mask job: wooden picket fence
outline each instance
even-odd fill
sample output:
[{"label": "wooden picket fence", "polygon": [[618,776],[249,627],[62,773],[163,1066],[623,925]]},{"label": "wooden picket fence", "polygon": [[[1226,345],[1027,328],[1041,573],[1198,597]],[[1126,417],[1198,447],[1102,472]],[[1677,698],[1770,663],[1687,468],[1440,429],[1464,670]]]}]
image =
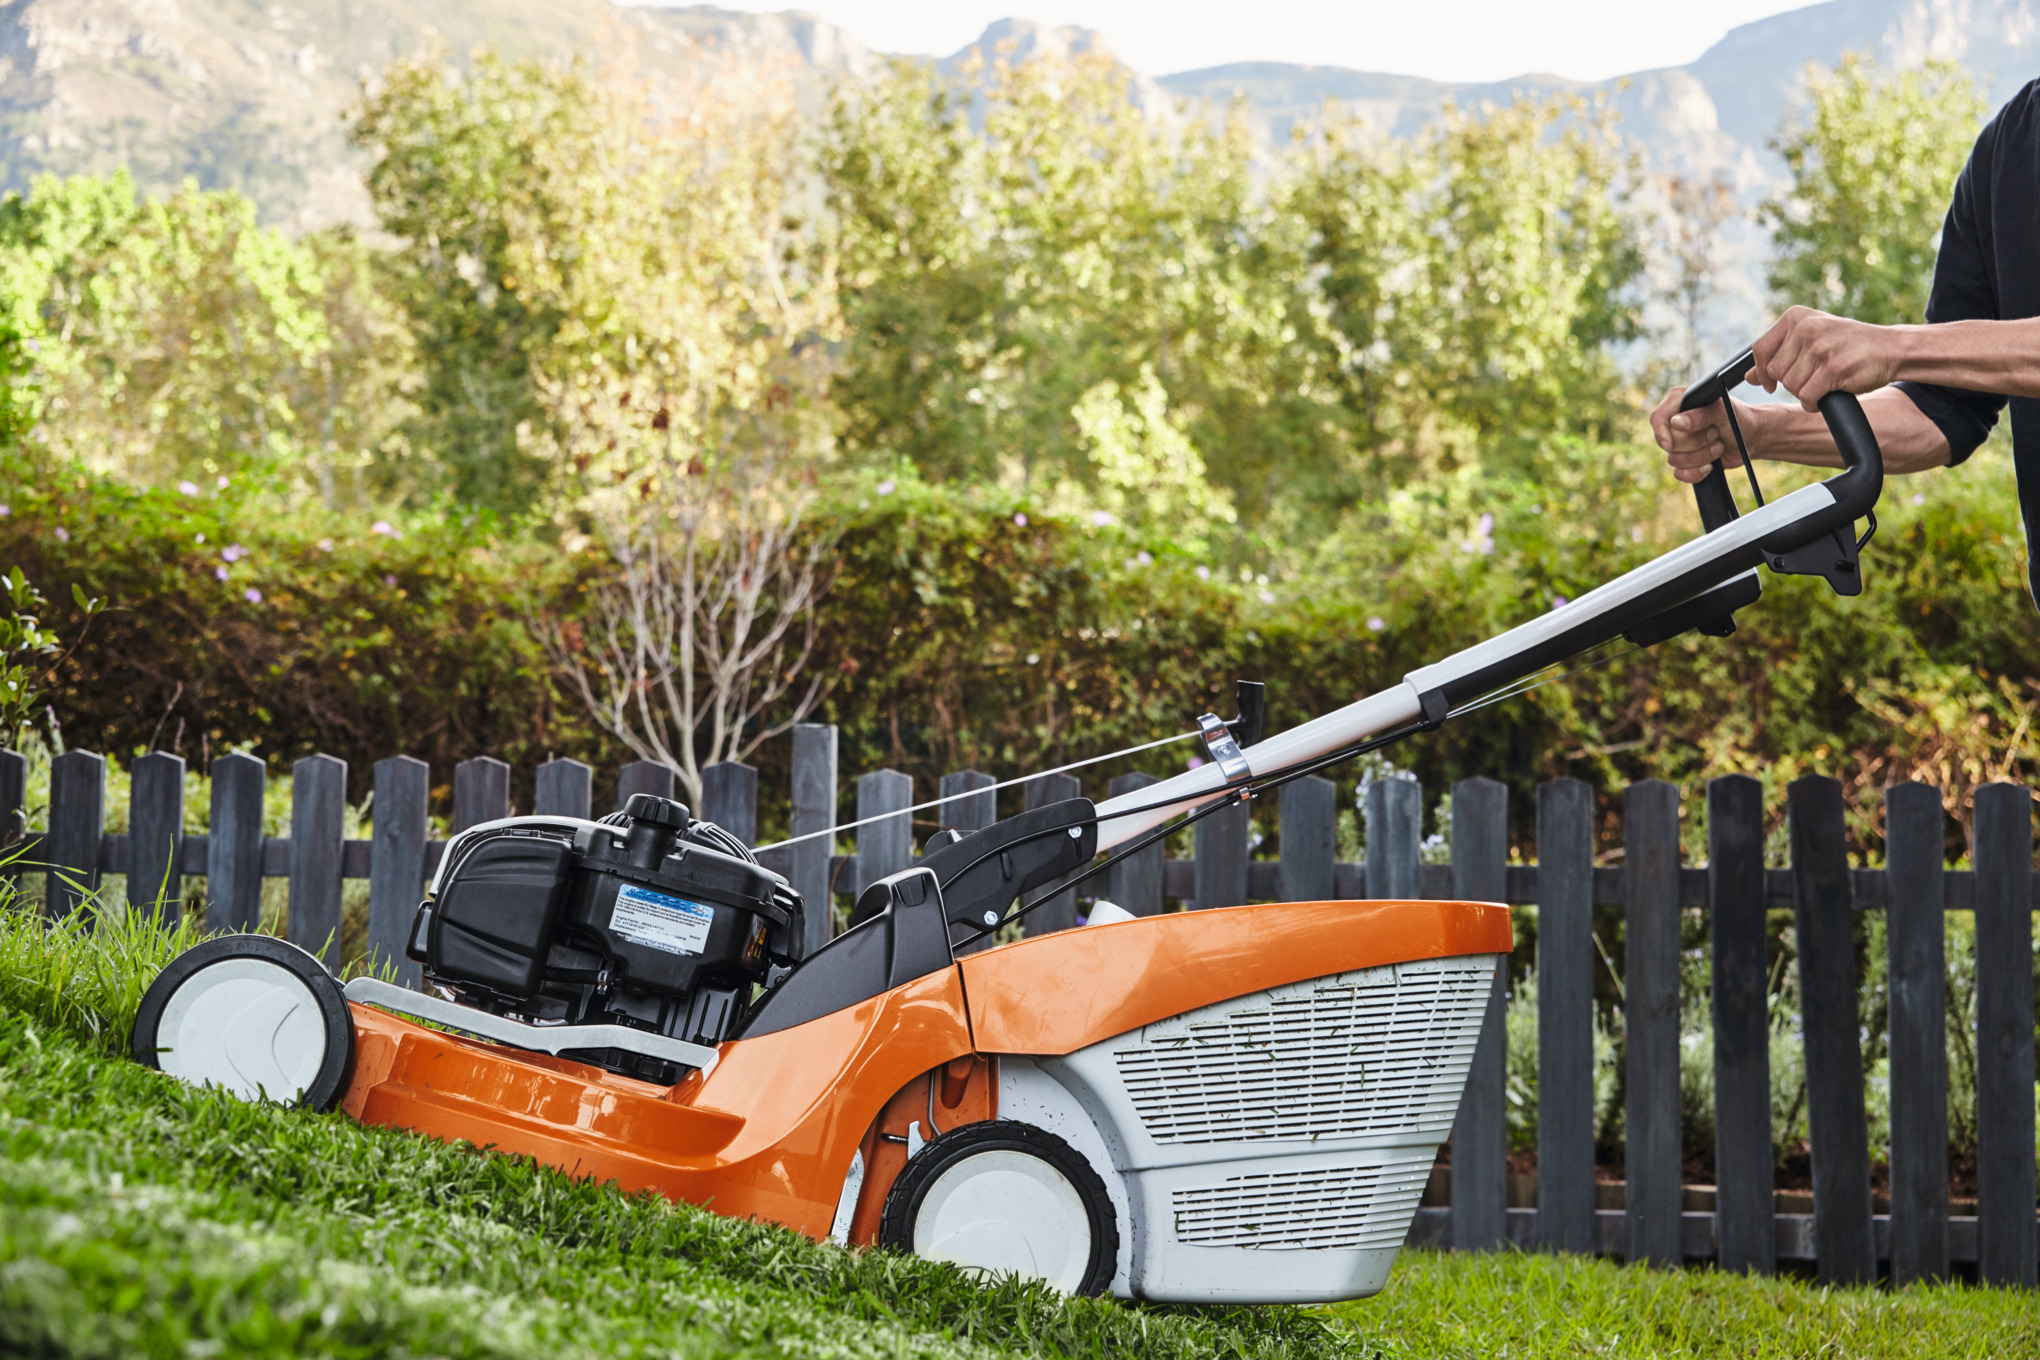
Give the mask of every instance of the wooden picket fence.
[{"label": "wooden picket fence", "polygon": [[[1166,860],[1160,843],[1116,865],[1097,893],[1139,914],[1268,900],[1452,897],[1536,905],[1539,1051],[1536,1208],[1507,1207],[1503,978],[1478,1047],[1451,1144],[1449,1208],[1420,1208],[1411,1240],[1463,1250],[1517,1246],[1610,1254],[1661,1264],[1703,1258],[1732,1270],[1774,1271],[1780,1262],[1812,1262],[1825,1282],[1944,1277],[1966,1264],[1986,1283],[2033,1287],[2040,1250],[2036,1207],[2032,791],[2000,783],[1976,791],[1970,871],[1945,869],[1941,792],[1907,783],[1886,792],[1886,869],[1849,868],[1841,785],[1815,776],[1787,788],[1790,866],[1765,865],[1762,785],[1735,775],[1707,785],[1708,864],[1681,866],[1678,789],[1655,780],[1624,791],[1621,868],[1594,865],[1594,790],[1578,780],[1549,781],[1536,791],[1536,864],[1509,864],[1507,787],[1480,777],[1453,786],[1449,865],[1421,862],[1422,790],[1405,778],[1368,786],[1366,863],[1336,862],[1336,786],[1313,776],[1279,791],[1280,858],[1253,859],[1249,809],[1234,807],[1197,824],[1193,860]],[[134,761],[127,834],[104,833],[104,758],[76,750],[54,760],[46,830],[21,829],[25,762],[0,751],[0,836],[13,827],[21,864],[48,864],[48,910],[66,914],[108,872],[128,875],[131,900],[179,903],[183,876],[205,876],[208,926],[251,930],[259,921],[262,879],[289,879],[288,935],[314,950],[337,940],[343,879],[369,880],[369,950],[416,983],[402,946],[422,889],[445,844],[427,837],[428,766],[404,755],[376,763],[371,839],[344,839],[346,764],[321,754],[294,763],[290,836],[262,836],[263,763],[239,753],[212,762],[209,835],[183,835],[184,762],[161,752]],[[1792,909],[1797,933],[1813,1176],[1811,1214],[1774,1209],[1765,912]],[[1680,1178],[1680,922],[1687,909],[1710,917],[1717,1175],[1712,1210],[1688,1210]],[[836,901],[913,861],[912,779],[887,769],[857,779],[855,810],[854,855],[834,855],[827,835],[764,853],[811,904]],[[1619,1209],[1597,1207],[1593,1088],[1594,906],[1619,905],[1625,911],[1626,1179]],[[1974,1216],[1950,1214],[1943,917],[1949,910],[1975,913],[1978,1199]],[[1852,930],[1854,911],[1885,911],[1889,926],[1891,1212],[1873,1213]],[[791,835],[839,825],[836,729],[804,724],[792,732]],[[452,830],[510,814],[510,767],[484,756],[454,769]],[[728,763],[707,770],[701,815],[756,843],[757,771]],[[971,831],[997,818],[992,777],[968,770],[943,777],[932,823]],[[592,812],[592,769],[569,759],[537,768],[533,812],[585,816]],[[618,771],[617,804],[639,791],[673,796],[673,772],[643,761]],[[1034,912],[1025,928],[1033,934],[1076,926],[1081,906],[1074,892]],[[1081,793],[1076,777],[1050,774],[1022,787],[1028,808]],[[808,948],[827,942],[833,914],[810,907]],[[1100,792],[1131,793],[1154,779],[1124,774]]]}]

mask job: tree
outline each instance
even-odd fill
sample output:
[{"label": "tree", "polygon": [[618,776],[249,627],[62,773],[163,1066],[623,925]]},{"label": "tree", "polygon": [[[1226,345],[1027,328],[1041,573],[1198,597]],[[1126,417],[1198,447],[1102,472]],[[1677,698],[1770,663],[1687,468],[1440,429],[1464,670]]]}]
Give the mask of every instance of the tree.
[{"label": "tree", "polygon": [[1773,228],[1775,254],[1767,279],[1779,307],[1804,304],[1867,322],[1886,324],[1923,321],[1942,224],[1955,183],[1988,108],[1982,94],[1962,68],[1943,61],[1893,74],[1852,53],[1832,72],[1809,68],[1807,116],[1788,123],[1774,144],[1792,177],[1791,187],[1759,208],[1760,221]]},{"label": "tree", "polygon": [[1241,361],[1258,329],[1279,330],[1284,317],[1250,269],[1257,220],[1243,123],[1164,122],[1139,109],[1129,93],[1130,74],[1102,54],[974,64],[953,84],[925,65],[902,62],[874,86],[838,96],[820,158],[840,248],[847,349],[831,393],[843,412],[845,443],[854,453],[909,459],[927,477],[991,481],[1076,506],[1109,501],[1128,459],[1160,459],[1155,485],[1181,485],[1184,468],[1222,489],[1169,510],[1224,522],[1228,492],[1258,507],[1271,466],[1260,430],[1267,365]]},{"label": "tree", "polygon": [[1717,253],[1721,227],[1737,214],[1733,187],[1726,175],[1718,171],[1705,178],[1674,174],[1663,177],[1659,184],[1665,200],[1665,245],[1672,273],[1664,294],[1677,320],[1678,332],[1675,360],[1682,380],[1700,372],[1712,358],[1704,321],[1718,290],[1719,261]]},{"label": "tree", "polygon": [[125,172],[106,177],[38,178],[29,193],[0,200],[0,274],[11,321],[33,356],[43,443],[55,454],[157,486],[257,471],[304,479],[330,504],[385,488],[395,469],[378,464],[390,449],[409,357],[407,339],[369,285],[364,246],[345,233],[297,240],[256,225],[253,203],[233,192],[207,192],[189,184],[165,200],[138,200]]},{"label": "tree", "polygon": [[1308,311],[1345,464],[1373,491],[1443,469],[1478,463],[1498,472],[1518,471],[1554,432],[1603,437],[1627,413],[1611,348],[1640,334],[1637,286],[1643,269],[1638,218],[1629,205],[1632,169],[1605,111],[1571,98],[1447,112],[1439,124],[1408,146],[1385,144],[1362,123],[1329,106],[1321,129],[1297,146],[1279,216],[1298,221],[1306,233],[1298,285],[1316,292]]}]

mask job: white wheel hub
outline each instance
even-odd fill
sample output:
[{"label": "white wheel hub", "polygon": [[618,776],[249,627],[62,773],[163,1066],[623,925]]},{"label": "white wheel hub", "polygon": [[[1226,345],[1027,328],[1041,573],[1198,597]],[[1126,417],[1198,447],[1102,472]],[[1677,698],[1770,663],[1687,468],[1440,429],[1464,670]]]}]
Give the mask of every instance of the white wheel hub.
[{"label": "white wheel hub", "polygon": [[937,1176],[924,1195],[913,1228],[913,1253],[925,1258],[951,1261],[983,1275],[1013,1274],[1042,1279],[1064,1292],[1073,1292],[1082,1284],[1092,1251],[1089,1216],[1077,1189],[1057,1168],[1042,1158],[1011,1150],[990,1150],[963,1158]]},{"label": "white wheel hub", "polygon": [[326,1020],[310,987],[287,969],[262,958],[228,958],[201,968],[176,989],[165,1004],[157,1030],[160,1069],[194,1085],[216,1085],[244,1099],[296,1102],[316,1078],[327,1048]]}]

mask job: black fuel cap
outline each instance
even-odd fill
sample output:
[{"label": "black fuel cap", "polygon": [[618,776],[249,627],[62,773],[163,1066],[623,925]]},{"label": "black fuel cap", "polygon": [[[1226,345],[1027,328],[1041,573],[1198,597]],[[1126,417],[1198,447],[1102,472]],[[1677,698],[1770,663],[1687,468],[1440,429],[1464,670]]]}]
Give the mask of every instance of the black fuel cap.
[{"label": "black fuel cap", "polygon": [[683,832],[690,820],[689,808],[679,802],[652,794],[640,793],[632,796],[624,807],[625,815],[633,821],[671,828]]}]

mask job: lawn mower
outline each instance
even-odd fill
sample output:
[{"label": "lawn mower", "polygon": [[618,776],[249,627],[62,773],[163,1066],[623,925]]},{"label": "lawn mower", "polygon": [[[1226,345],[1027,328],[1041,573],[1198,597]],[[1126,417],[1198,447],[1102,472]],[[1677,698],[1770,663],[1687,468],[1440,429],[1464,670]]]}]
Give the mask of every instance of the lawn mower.
[{"label": "lawn mower", "polygon": [[[133,1033],[134,1057],[180,1078],[528,1157],[569,1173],[858,1246],[884,1245],[1074,1292],[1163,1301],[1308,1302],[1361,1297],[1382,1288],[1454,1115],[1512,926],[1503,904],[1364,900],[1250,905],[1140,917],[1100,901],[1079,928],[1001,944],[991,938],[1023,913],[1193,820],[1510,694],[1569,659],[1620,640],[1644,647],[1694,629],[1720,637],[1760,591],[1756,568],[1824,576],[1844,595],[1861,590],[1854,521],[1873,518],[1883,476],[1876,441],[1854,397],[1834,393],[1820,403],[1846,470],[1775,500],[1740,514],[1720,465],[1696,488],[1705,534],[1580,598],[1343,708],[1263,740],[1252,687],[1236,720],[1200,719],[1208,763],[1129,795],[1048,804],[969,835],[938,833],[915,864],[863,888],[844,934],[802,959],[803,901],[742,842],[673,801],[642,794],[603,820],[519,816],[466,829],[448,843],[415,920],[407,951],[423,964],[423,992],[362,976],[343,986],[312,956],[272,937],[220,935],[175,958],[147,991]],[[1724,399],[1752,367],[1748,352],[1693,386],[1687,409]]]}]

